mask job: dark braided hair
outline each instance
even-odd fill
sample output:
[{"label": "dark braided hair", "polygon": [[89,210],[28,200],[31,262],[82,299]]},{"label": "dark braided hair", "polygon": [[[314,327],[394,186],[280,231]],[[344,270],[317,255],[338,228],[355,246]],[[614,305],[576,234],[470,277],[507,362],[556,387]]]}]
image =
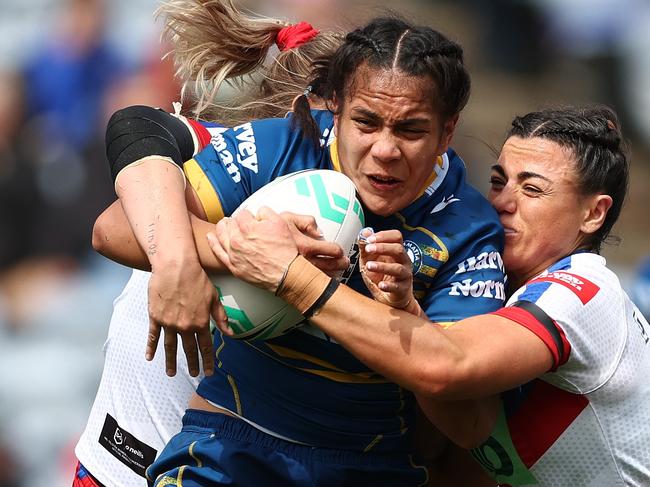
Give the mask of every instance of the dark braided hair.
[{"label": "dark braided hair", "polygon": [[[332,56],[315,59],[312,79],[310,83],[313,93],[328,101],[339,100],[338,110],[341,110],[349,95],[357,70],[363,65],[377,69],[396,69],[415,77],[430,77],[433,85],[433,105],[445,120],[459,113],[466,106],[470,92],[470,77],[463,63],[463,51],[461,47],[433,29],[425,26],[416,26],[398,17],[381,17],[373,20],[364,27],[350,32],[343,43]],[[303,129],[314,125],[305,98],[304,103],[298,103],[295,110],[295,116]],[[314,133],[312,129],[306,133]]]},{"label": "dark braided hair", "polygon": [[530,113],[514,119],[507,136],[518,136],[524,138],[539,137],[550,140],[571,151],[575,158],[578,188],[583,195],[606,194],[612,197],[613,202],[600,229],[592,235],[586,244],[591,251],[599,252],[603,242],[607,240],[613,227],[619,216],[628,190],[629,164],[621,133],[617,115],[611,108],[599,105],[584,107],[570,107],[550,109]]}]

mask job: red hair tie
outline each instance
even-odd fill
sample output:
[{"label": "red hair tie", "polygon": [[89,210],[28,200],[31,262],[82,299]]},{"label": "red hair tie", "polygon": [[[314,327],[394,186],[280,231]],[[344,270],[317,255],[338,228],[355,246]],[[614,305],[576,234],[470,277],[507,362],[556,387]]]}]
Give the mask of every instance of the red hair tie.
[{"label": "red hair tie", "polygon": [[319,34],[319,31],[313,28],[309,23],[303,21],[293,25],[285,27],[278,31],[275,41],[280,51],[288,50],[299,46],[309,41]]}]

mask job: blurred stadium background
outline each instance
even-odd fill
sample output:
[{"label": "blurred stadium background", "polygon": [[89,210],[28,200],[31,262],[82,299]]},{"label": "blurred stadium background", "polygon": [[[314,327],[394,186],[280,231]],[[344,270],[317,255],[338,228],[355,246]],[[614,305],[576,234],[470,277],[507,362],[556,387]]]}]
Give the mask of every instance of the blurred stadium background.
[{"label": "blurred stadium background", "polygon": [[[155,0],[0,0],[0,478],[4,487],[70,486],[74,463],[73,447],[84,425],[101,374],[102,352],[113,301],[128,277],[130,271],[93,254],[89,236],[95,216],[115,198],[103,154],[103,131],[108,117],[117,108],[136,103],[170,108],[178,93],[170,64],[160,61],[159,26],[154,21]],[[411,18],[441,30],[464,46],[473,80],[473,93],[454,145],[466,161],[473,184],[486,191],[489,168],[512,116],[554,103],[605,102],[617,109],[629,138],[633,165],[629,202],[615,231],[622,243],[606,248],[605,255],[646,310],[650,309],[650,265],[645,264],[646,280],[637,278],[650,251],[650,162],[650,0],[401,0],[398,5],[379,2],[343,0],[242,0],[242,5],[270,16],[309,21],[319,27],[354,27],[390,6]]]}]

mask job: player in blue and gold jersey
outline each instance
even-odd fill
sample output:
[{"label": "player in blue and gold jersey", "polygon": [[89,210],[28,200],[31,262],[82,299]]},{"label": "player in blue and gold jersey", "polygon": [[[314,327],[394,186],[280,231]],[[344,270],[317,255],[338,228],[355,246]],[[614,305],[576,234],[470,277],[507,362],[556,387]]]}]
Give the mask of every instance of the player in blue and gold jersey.
[{"label": "player in blue and gold jersey", "polygon": [[[399,19],[378,19],[348,35],[342,47],[328,60],[321,62],[311,83],[312,91],[330,102],[330,111],[308,111],[307,94],[297,101],[294,114],[284,119],[263,120],[240,125],[212,137],[209,146],[184,164],[184,171],[208,218],[214,223],[231,214],[247,196],[279,176],[308,168],[341,170],[356,183],[368,223],[376,230],[399,229],[413,264],[415,294],[421,308],[431,320],[447,323],[500,308],[503,301],[502,232],[495,212],[477,192],[465,183],[464,162],[448,147],[459,115],[469,96],[469,77],[464,67],[461,47],[430,28],[413,26]],[[221,334],[215,337],[216,370],[202,380],[185,416],[183,431],[174,437],[148,471],[149,479],[156,485],[387,485],[424,485],[427,473],[411,461],[414,402],[412,394],[370,370],[328,336],[308,326],[267,342],[240,342]],[[153,156],[166,156],[179,165],[186,157],[179,141],[200,137],[201,129],[163,118],[168,132],[160,134],[176,151],[144,144],[146,152],[138,152],[136,139],[130,147],[130,156],[113,158],[118,165]],[[357,268],[352,267],[348,286],[368,295]],[[186,340],[188,330],[169,324],[165,334],[181,332]]]}]

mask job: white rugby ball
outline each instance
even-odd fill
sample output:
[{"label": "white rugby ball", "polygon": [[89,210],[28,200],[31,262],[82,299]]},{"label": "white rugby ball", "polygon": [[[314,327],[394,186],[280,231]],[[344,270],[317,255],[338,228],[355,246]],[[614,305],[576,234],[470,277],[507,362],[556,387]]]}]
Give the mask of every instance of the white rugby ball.
[{"label": "white rugby ball", "polygon": [[[325,239],[339,244],[349,256],[353,252],[359,232],[364,227],[364,215],[361,205],[356,196],[356,189],[352,181],[341,173],[331,170],[305,170],[278,178],[260,189],[244,201],[235,212],[245,209],[254,214],[264,205],[278,213],[286,211],[313,216]],[[264,340],[279,336],[291,330],[304,321],[303,316],[292,306],[270,292],[265,291],[229,275],[216,275],[212,280],[218,290],[235,338],[250,340]]]}]

